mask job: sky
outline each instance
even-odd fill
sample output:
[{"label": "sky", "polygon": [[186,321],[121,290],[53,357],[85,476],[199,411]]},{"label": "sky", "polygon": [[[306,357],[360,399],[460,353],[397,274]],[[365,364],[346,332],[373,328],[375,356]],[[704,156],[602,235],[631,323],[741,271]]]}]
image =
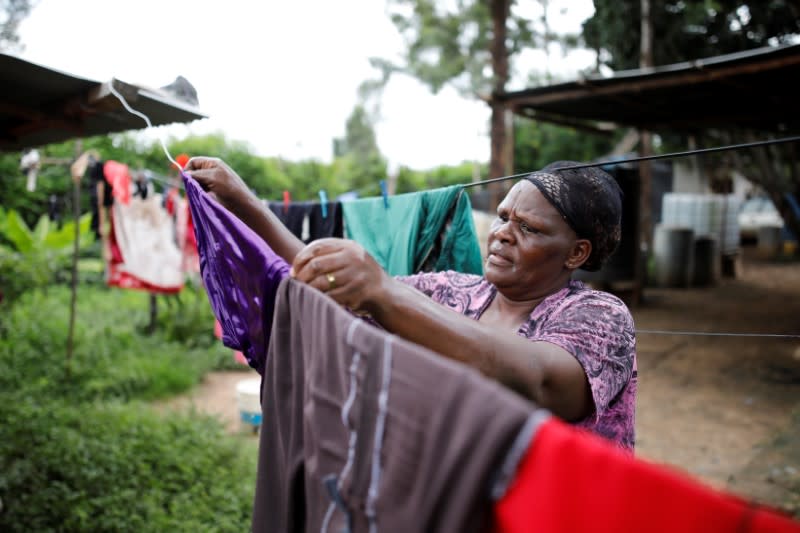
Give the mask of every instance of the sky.
[{"label": "sky", "polygon": [[[39,0],[18,29],[24,49],[16,55],[44,66],[97,81],[119,80],[149,87],[163,87],[182,74],[197,90],[200,110],[210,118],[188,124],[159,127],[142,135],[163,139],[215,132],[223,132],[228,139],[247,142],[258,155],[327,161],[332,160],[332,138],[343,136],[346,119],[358,101],[358,84],[377,75],[368,62],[370,57],[399,58],[404,42],[388,17],[385,0],[228,0],[224,2],[201,0]],[[488,105],[466,98],[447,87],[435,95],[419,82],[407,76],[395,76],[382,96],[380,117],[375,126],[378,146],[392,168],[402,165],[420,169],[469,161],[489,160]],[[574,52],[565,58],[555,46],[549,56],[540,51],[527,51],[521,59],[526,68],[547,69],[566,80],[574,77],[578,70],[594,63],[594,54],[588,50]],[[580,23],[593,13],[592,0],[550,0],[550,22],[555,30],[580,32]],[[523,89],[520,77],[508,89]],[[532,10],[536,3],[523,1],[518,4]]]}]

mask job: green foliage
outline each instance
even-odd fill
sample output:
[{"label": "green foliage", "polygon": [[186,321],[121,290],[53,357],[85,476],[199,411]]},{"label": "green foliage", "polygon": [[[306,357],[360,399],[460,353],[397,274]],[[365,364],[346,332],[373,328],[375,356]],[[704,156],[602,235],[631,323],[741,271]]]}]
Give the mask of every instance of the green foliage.
[{"label": "green foliage", "polygon": [[149,302],[147,293],[83,286],[79,291],[73,355],[70,378],[65,380],[65,361],[70,295],[67,287],[57,286],[46,291],[28,291],[12,307],[3,311],[0,342],[0,390],[27,390],[37,396],[60,397],[75,401],[88,401],[106,399],[161,398],[184,391],[199,382],[203,374],[212,369],[230,365],[231,355],[213,336],[213,317],[204,294],[197,294],[194,302],[187,293],[185,302],[161,310],[161,323],[173,323],[148,336],[141,334],[149,317]]},{"label": "green foliage", "polygon": [[74,354],[68,376],[65,371],[65,352],[70,296],[68,287],[56,286],[44,291],[30,290],[0,314],[0,457],[0,531],[27,531],[154,531],[246,531],[250,524],[256,465],[255,446],[224,435],[217,421],[197,415],[161,414],[138,400],[162,398],[188,390],[210,369],[231,366],[232,356],[213,336],[213,318],[203,289],[190,286],[177,297],[160,298],[159,327],[153,335],[141,335],[149,315],[148,293],[84,286],[79,290]]},{"label": "green foliage", "polygon": [[348,190],[360,190],[375,184],[386,177],[386,162],[382,156],[378,147],[371,117],[362,105],[357,105],[347,119],[344,138],[334,140],[334,155],[339,158],[335,173],[337,177],[337,183],[346,184]]},{"label": "green foliage", "polygon": [[[456,166],[442,166],[426,171],[416,171],[402,166],[398,172],[396,188],[397,194],[453,185],[470,183],[476,171],[475,163],[465,162]],[[479,176],[486,177],[486,166],[477,169]]]},{"label": "green foliage", "polygon": [[[0,242],[4,242],[8,245],[0,244],[0,293],[6,305],[28,290],[45,287],[52,283],[61,283],[69,279],[71,268],[71,256],[75,227],[74,222],[68,222],[59,228],[52,224],[47,216],[41,216],[35,227],[30,229],[20,215],[14,210],[6,212],[0,208]],[[87,213],[79,222],[79,242],[84,251],[92,245],[93,235],[90,230],[90,217]]]},{"label": "green foliage", "polygon": [[187,532],[203,531],[238,532],[249,530],[256,465],[255,450],[223,435],[218,423],[196,416],[156,415],[150,407],[141,404],[97,403],[77,405],[41,396],[3,393],[0,397],[0,494],[4,507],[0,517],[0,530],[8,532],[50,531]]},{"label": "green foliage", "polygon": [[[800,8],[794,3],[785,1],[745,2],[730,0],[667,0],[651,3],[651,17],[653,25],[653,55],[656,66],[741,51],[768,45],[772,42],[781,43],[791,42],[794,35],[800,33]],[[604,63],[616,70],[639,68],[641,0],[594,0],[595,14],[583,24],[585,42],[590,48],[608,51],[607,56],[601,56]]]},{"label": "green foliage", "polygon": [[[392,21],[403,36],[407,45],[401,65],[384,59],[373,59],[372,64],[381,70],[383,84],[366,83],[377,90],[385,83],[392,72],[406,73],[418,79],[437,92],[447,83],[463,94],[471,96],[477,93],[488,94],[494,86],[490,49],[493,31],[493,25],[490,2],[478,0],[460,2],[455,6],[433,0],[393,0],[390,4]],[[524,48],[541,46],[545,39],[553,36],[546,36],[544,31],[535,31],[530,21],[518,14],[515,4],[512,0],[507,23],[507,52],[512,57]]]},{"label": "green foliage", "polygon": [[561,160],[569,160],[587,162],[607,154],[613,147],[620,133],[606,136],[588,134],[571,128],[521,118],[517,118],[515,124],[514,173],[521,173],[540,169],[551,162]]}]

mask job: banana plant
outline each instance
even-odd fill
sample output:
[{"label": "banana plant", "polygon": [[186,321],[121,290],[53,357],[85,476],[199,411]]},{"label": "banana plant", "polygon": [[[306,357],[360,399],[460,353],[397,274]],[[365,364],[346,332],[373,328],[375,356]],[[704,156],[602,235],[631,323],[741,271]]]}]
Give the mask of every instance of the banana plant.
[{"label": "banana plant", "polygon": [[[32,230],[14,209],[7,212],[0,209],[0,235],[13,247],[3,246],[7,251],[25,254],[40,252],[69,252],[74,239],[75,229],[73,221],[66,222],[60,228],[51,223],[46,215],[41,216]],[[79,219],[80,244],[84,246],[93,243],[93,235],[90,230],[91,214],[87,213]]]}]

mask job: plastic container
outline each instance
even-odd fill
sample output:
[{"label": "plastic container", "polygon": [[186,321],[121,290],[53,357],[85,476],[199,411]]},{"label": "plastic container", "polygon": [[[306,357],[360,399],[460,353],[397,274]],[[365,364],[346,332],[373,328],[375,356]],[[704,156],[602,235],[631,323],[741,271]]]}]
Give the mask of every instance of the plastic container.
[{"label": "plastic container", "polygon": [[667,226],[660,224],[655,227],[654,243],[655,277],[656,285],[660,287],[684,288],[690,285],[690,275],[693,270],[694,232],[691,228]]},{"label": "plastic container", "polygon": [[262,411],[260,402],[261,384],[260,378],[241,380],[236,384],[236,391],[237,407],[239,411],[241,421],[256,430],[260,427],[262,420]]}]

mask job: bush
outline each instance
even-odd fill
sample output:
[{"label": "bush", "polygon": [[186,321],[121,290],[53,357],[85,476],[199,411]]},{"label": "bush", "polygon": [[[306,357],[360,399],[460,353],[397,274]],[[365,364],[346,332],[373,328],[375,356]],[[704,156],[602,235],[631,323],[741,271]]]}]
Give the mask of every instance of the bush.
[{"label": "bush", "polygon": [[139,334],[149,317],[148,295],[140,292],[83,286],[79,289],[73,357],[70,363],[70,378],[65,378],[66,353],[70,294],[68,287],[54,286],[46,291],[32,291],[23,295],[16,304],[3,311],[0,335],[0,390],[27,390],[38,396],[60,396],[76,402],[110,398],[127,399],[151,399],[164,397],[185,391],[195,384],[210,370],[231,365],[231,352],[213,337],[213,318],[204,294],[197,293],[192,297],[197,300],[162,310],[162,320],[167,323],[174,319],[173,326],[159,329],[152,335]]},{"label": "bush", "polygon": [[162,419],[144,404],[72,405],[56,400],[5,393],[0,398],[0,496],[2,503],[0,530],[8,532],[49,531],[71,532],[86,531],[145,532],[249,531],[256,469],[256,454],[252,445],[243,447],[241,441],[225,436],[215,421],[197,416],[175,415]]}]

